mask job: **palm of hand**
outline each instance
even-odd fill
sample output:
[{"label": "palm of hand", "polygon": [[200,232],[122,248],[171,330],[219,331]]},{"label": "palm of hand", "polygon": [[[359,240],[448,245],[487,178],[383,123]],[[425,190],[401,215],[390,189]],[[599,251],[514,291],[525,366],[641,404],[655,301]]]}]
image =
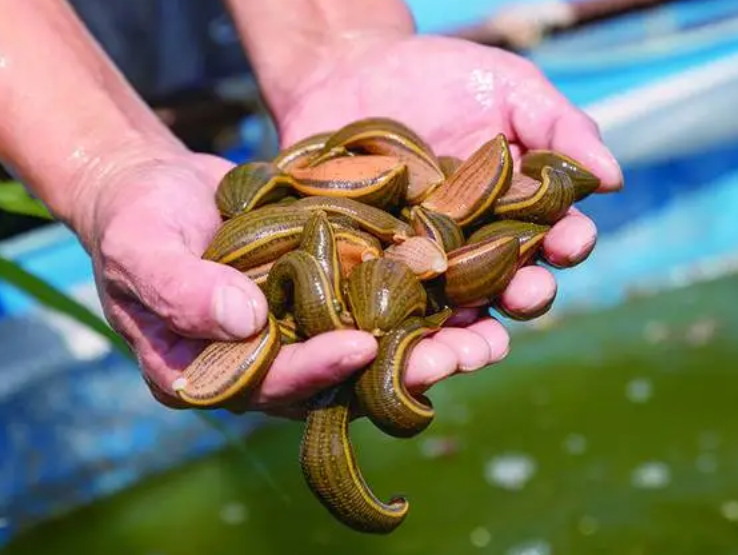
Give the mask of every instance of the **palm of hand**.
[{"label": "palm of hand", "polygon": [[568,102],[529,61],[507,52],[449,38],[413,36],[401,41],[374,48],[352,59],[339,62],[330,70],[319,75],[295,95],[299,99],[278,121],[283,144],[288,145],[312,133],[335,129],[353,120],[369,116],[385,116],[403,121],[428,141],[437,153],[464,157],[499,132],[505,133],[516,156],[531,148],[554,148],[568,153],[600,173],[607,184],[614,186],[620,177],[615,163],[602,145],[594,122]]}]

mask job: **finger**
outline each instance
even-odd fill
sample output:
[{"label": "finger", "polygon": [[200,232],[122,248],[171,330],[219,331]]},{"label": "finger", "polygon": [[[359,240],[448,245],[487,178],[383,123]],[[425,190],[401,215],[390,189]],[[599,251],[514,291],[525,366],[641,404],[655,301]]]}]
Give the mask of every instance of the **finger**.
[{"label": "finger", "polygon": [[557,284],[551,272],[541,266],[526,266],[517,271],[510,283],[500,297],[496,303],[505,311],[522,319],[527,319],[530,315],[537,314],[543,309],[550,307],[557,293]]},{"label": "finger", "polygon": [[358,370],[371,362],[377,353],[377,342],[369,333],[353,330],[340,330],[321,334],[302,343],[283,346],[263,382],[255,393],[253,400],[254,408],[293,403],[307,399],[325,388],[343,382]]},{"label": "finger", "polygon": [[171,409],[187,409],[191,408],[191,405],[179,398],[164,392],[146,373],[142,373],[143,380],[148,387],[151,394],[157,402]]},{"label": "finger", "polygon": [[137,357],[140,368],[155,397],[166,397],[170,402],[177,401],[178,397],[172,388],[172,384],[181,377],[181,373],[205,346],[206,341],[185,339],[170,330],[165,322],[135,301],[113,298],[107,304],[106,313],[111,319],[117,331],[123,335],[132,347]]},{"label": "finger", "polygon": [[566,217],[555,224],[547,233],[543,243],[543,255],[546,261],[557,268],[567,268],[579,264],[588,258],[595,246],[597,238],[597,230],[595,224],[587,217],[575,208],[571,208]]},{"label": "finger", "polygon": [[160,249],[148,251],[142,250],[137,257],[132,257],[122,280],[147,309],[158,316],[172,330],[182,336],[226,340],[247,338],[263,328],[266,323],[268,307],[264,295],[258,286],[235,269],[223,264],[202,260],[186,250],[183,244],[171,240],[166,251]]},{"label": "finger", "polygon": [[512,84],[513,89],[506,96],[516,137],[528,149],[554,149],[582,163],[602,180],[600,192],[610,192],[620,190],[623,185],[623,175],[619,165],[612,154],[603,142],[597,125],[588,115],[569,102],[546,78],[538,69],[531,65],[525,72],[526,78]]},{"label": "finger", "polygon": [[225,174],[236,166],[234,163],[219,156],[203,153],[197,155],[197,159],[202,169],[205,174],[213,176],[216,179],[207,180],[207,184],[208,184],[215,189],[219,184],[221,179]]},{"label": "finger", "polygon": [[454,374],[458,366],[458,360],[454,351],[446,345],[431,338],[427,338],[420,341],[413,350],[408,361],[408,365],[405,376],[405,386],[414,393],[420,393],[440,381]]},{"label": "finger", "polygon": [[457,360],[457,368],[462,371],[472,371],[480,368],[486,365],[490,358],[490,347],[486,340],[482,336],[467,328],[457,328],[450,327],[442,329],[433,336],[433,340],[441,343],[445,345],[454,352]]},{"label": "finger", "polygon": [[577,109],[572,107],[559,113],[554,119],[551,131],[551,148],[564,154],[578,161],[600,178],[601,182],[599,192],[613,192],[619,190],[623,187],[623,177],[621,168],[609,150],[602,141],[600,133],[596,123],[585,114]]},{"label": "finger", "polygon": [[478,320],[481,314],[481,309],[476,307],[464,307],[455,309],[451,317],[446,321],[444,325],[450,327],[465,327]]},{"label": "finger", "polygon": [[494,364],[500,362],[506,358],[509,352],[510,346],[510,337],[508,332],[504,326],[497,320],[488,316],[481,319],[477,322],[469,326],[467,329],[474,332],[483,338],[487,342],[489,349],[489,358],[485,365]]}]

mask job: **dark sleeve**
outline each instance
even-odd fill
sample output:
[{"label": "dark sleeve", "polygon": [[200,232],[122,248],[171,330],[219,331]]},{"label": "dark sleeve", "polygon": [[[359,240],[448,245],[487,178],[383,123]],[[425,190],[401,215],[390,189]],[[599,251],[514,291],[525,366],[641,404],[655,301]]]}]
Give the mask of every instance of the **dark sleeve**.
[{"label": "dark sleeve", "polygon": [[190,89],[208,89],[219,79],[252,73],[223,2],[212,0],[127,0],[123,2],[112,2],[108,0],[70,0],[71,4],[90,31],[140,94],[147,99],[159,98]]}]

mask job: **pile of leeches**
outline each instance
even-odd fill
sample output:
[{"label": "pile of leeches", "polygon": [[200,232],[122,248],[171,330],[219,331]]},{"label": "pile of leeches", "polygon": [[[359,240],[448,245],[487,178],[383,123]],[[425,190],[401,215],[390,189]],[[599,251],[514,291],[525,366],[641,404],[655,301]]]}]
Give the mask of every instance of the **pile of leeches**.
[{"label": "pile of leeches", "polygon": [[185,371],[177,394],[190,407],[247,410],[250,395],[267,374],[281,346],[337,329],[360,329],[374,334],[379,346],[375,360],[348,381],[318,394],[306,403],[306,422],[299,455],[302,472],[311,492],[336,519],[358,532],[384,534],[394,531],[405,519],[410,504],[403,496],[383,503],[361,476],[348,434],[349,422],[364,416],[385,433],[398,438],[411,438],[426,430],[435,414],[428,397],[410,395],[403,382],[410,354],[421,339],[439,330],[457,307],[498,307],[496,300],[521,266],[535,263],[547,231],[576,203],[598,189],[600,180],[578,162],[555,151],[531,151],[522,156],[519,172],[515,170],[506,137],[501,133],[479,147],[467,160],[437,155],[420,136],[400,122],[385,118],[366,118],[332,132],[310,136],[283,150],[274,160],[241,164],[224,176],[214,197],[223,221],[202,258],[237,268],[261,287],[269,304],[268,324],[245,341],[212,341]]}]

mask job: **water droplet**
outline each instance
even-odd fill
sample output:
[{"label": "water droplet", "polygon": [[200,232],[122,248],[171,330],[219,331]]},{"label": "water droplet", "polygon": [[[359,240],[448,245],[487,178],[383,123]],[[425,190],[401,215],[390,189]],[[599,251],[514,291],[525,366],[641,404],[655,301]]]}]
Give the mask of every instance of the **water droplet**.
[{"label": "water droplet", "polygon": [[655,344],[663,342],[668,338],[669,332],[668,328],[665,323],[657,321],[649,321],[644,328],[643,334],[646,341],[651,344]]},{"label": "water droplet", "polygon": [[574,455],[581,454],[585,452],[587,448],[587,440],[583,435],[574,433],[567,436],[563,443],[565,450],[569,453]]},{"label": "water droplet", "polygon": [[632,474],[631,480],[633,487],[644,489],[659,489],[665,487],[670,481],[670,469],[664,462],[651,461],[643,464],[635,469]]},{"label": "water droplet", "polygon": [[478,548],[484,548],[490,543],[491,539],[491,534],[486,528],[482,527],[476,527],[470,534],[470,541],[472,545]]},{"label": "water droplet", "polygon": [[469,88],[482,109],[486,109],[493,106],[495,88],[495,80],[493,72],[476,69],[471,72],[469,80]]},{"label": "water droplet", "polygon": [[733,522],[738,522],[738,501],[734,500],[730,500],[723,503],[721,507],[721,512],[724,518]]},{"label": "water droplet", "polygon": [[646,403],[652,396],[652,382],[646,378],[637,378],[630,381],[626,386],[626,396],[628,400],[634,403]]},{"label": "water droplet", "polygon": [[536,469],[535,461],[527,455],[514,453],[509,453],[491,460],[487,463],[485,471],[485,477],[488,483],[510,490],[518,490],[522,489],[535,473]]},{"label": "water droplet", "polygon": [[594,517],[588,516],[583,516],[580,520],[578,524],[578,528],[581,534],[587,536],[592,535],[596,533],[599,527],[599,523]]},{"label": "water droplet", "polygon": [[9,521],[8,519],[4,517],[0,517],[0,529],[7,528],[9,525]]},{"label": "water droplet", "polygon": [[696,466],[699,471],[706,474],[713,473],[717,470],[717,460],[715,456],[711,453],[702,453],[697,457],[696,462]]},{"label": "water droplet", "polygon": [[220,513],[220,517],[223,522],[229,525],[236,525],[241,524],[247,520],[248,516],[247,508],[241,503],[237,502],[230,502],[222,507]]},{"label": "water droplet", "polygon": [[549,555],[552,553],[551,546],[546,542],[542,540],[531,540],[514,546],[508,550],[507,555]]}]

